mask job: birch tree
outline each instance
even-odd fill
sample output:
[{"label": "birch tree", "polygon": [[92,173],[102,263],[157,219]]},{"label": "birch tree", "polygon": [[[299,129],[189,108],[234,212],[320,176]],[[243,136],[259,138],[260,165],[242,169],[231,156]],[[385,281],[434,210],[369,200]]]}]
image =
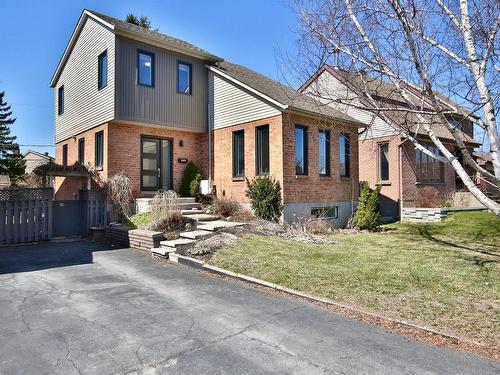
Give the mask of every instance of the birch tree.
[{"label": "birch tree", "polygon": [[[424,153],[452,167],[467,189],[490,210],[500,216],[500,205],[484,194],[475,184],[465,167],[469,166],[487,183],[500,188],[500,144],[497,120],[499,101],[500,1],[494,0],[297,0],[296,7],[300,21],[299,54],[292,65],[302,74],[309,76],[320,66],[328,62],[340,67],[351,74],[350,82],[360,94],[359,98],[348,97],[335,99],[339,105],[358,107],[370,110],[394,125],[386,114],[402,112],[406,120],[397,126],[397,131]],[[487,151],[492,160],[493,174],[476,162],[460,128],[462,124],[470,121],[483,132]],[[404,106],[397,106],[388,100],[381,100],[373,91],[373,82],[389,83]],[[438,155],[427,150],[416,130],[422,130],[440,151]],[[438,127],[446,127],[454,141],[453,147],[439,136]],[[458,158],[454,148],[458,148],[462,158]]]}]

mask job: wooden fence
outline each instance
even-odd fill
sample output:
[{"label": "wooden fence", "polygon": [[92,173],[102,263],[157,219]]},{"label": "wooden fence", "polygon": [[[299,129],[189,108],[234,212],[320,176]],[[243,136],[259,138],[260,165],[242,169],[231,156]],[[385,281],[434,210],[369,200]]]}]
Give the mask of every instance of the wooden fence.
[{"label": "wooden fence", "polygon": [[21,189],[12,189],[0,190],[0,245],[47,240],[52,237],[52,212],[53,188],[23,188]]},{"label": "wooden fence", "polygon": [[106,224],[107,211],[106,202],[106,197],[104,192],[100,190],[80,190],[81,209],[82,221],[82,234],[87,235],[91,227],[104,227]]}]

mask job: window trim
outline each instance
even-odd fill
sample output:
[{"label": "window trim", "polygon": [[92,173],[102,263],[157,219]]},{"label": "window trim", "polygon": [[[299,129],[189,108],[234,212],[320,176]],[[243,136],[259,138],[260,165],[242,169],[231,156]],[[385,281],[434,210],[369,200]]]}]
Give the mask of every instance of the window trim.
[{"label": "window trim", "polygon": [[[269,141],[270,129],[269,124],[264,124],[266,125],[262,125],[255,127],[255,175],[258,176],[269,176],[270,174],[270,146]],[[258,151],[259,146],[257,133],[258,134],[259,130],[263,129],[267,129],[268,135],[268,155],[267,159],[268,163],[267,168],[268,166],[268,172],[266,173],[259,173],[259,157],[260,153]]]},{"label": "window trim", "polygon": [[340,172],[340,177],[345,178],[350,178],[350,151],[351,147],[350,142],[350,134],[348,133],[340,133],[339,138],[339,162],[341,161],[340,154],[341,147],[340,146],[340,140],[343,136],[344,137],[346,141],[345,150],[344,148],[345,154],[345,174],[341,173]]},{"label": "window trim", "polygon": [[388,157],[389,155],[390,151],[389,144],[389,142],[381,142],[379,143],[378,144],[378,169],[378,181],[383,184],[385,183],[389,183],[390,181],[390,164],[389,157],[387,160],[387,170],[388,178],[386,179],[382,179],[382,154],[381,156],[382,148],[383,146],[387,146]]},{"label": "window trim", "polygon": [[[58,94],[57,99],[58,97],[58,113],[59,117],[60,115],[64,114],[65,105],[64,100],[65,102],[65,89],[64,85],[61,85],[58,89]],[[61,94],[62,92],[62,96]]]},{"label": "window trim", "polygon": [[63,166],[67,166],[68,164],[68,144],[64,144],[62,147],[62,164]]},{"label": "window trim", "polygon": [[325,149],[326,163],[326,173],[322,174],[323,173],[319,173],[320,178],[321,177],[330,177],[331,175],[331,160],[330,130],[328,129],[319,129],[318,132],[318,169],[320,166],[320,155],[321,149],[320,151],[319,135],[322,133],[326,134],[325,135],[326,145]]},{"label": "window trim", "polygon": [[[108,86],[108,51],[107,49],[100,54],[99,53],[98,60],[98,91]],[[101,85],[101,82],[103,71],[101,68],[101,60],[105,55],[106,57],[106,81],[104,85]]]},{"label": "window trim", "polygon": [[[100,131],[95,133],[95,167],[103,167],[104,161],[104,131]],[[102,158],[101,163],[98,163],[98,137],[101,136],[102,136],[101,140],[102,144]]]},{"label": "window trim", "polygon": [[[245,133],[243,129],[240,130],[232,132],[232,175],[233,179],[243,179],[245,176]],[[237,174],[236,171],[236,166],[239,161],[239,159],[235,153],[236,137],[241,135],[243,138],[243,150],[241,150],[243,153],[243,167],[242,169],[243,173],[241,174]]]},{"label": "window trim", "polygon": [[[155,54],[151,52],[149,52],[139,49],[137,49],[136,63],[137,79],[137,85],[145,87],[149,87],[154,88],[155,86]],[[140,61],[140,54],[147,55],[151,57],[151,83],[150,85],[146,84],[140,82],[140,71],[139,67]]]},{"label": "window trim", "polygon": [[[191,96],[192,94],[192,72],[193,68],[192,64],[181,60],[177,60],[177,66],[176,64],[177,69],[176,73],[177,79],[177,85],[176,90],[178,94],[187,95]],[[179,67],[181,64],[184,65],[189,66],[189,91],[188,93],[180,91],[179,88]]]},{"label": "window trim", "polygon": [[308,156],[308,127],[304,125],[296,124],[295,125],[295,131],[299,129],[303,131],[303,151],[304,163],[303,170],[305,170],[301,173],[297,173],[296,156],[297,148],[296,150],[296,145],[295,132],[294,133],[294,140],[295,162],[295,172],[296,176],[308,176],[309,157]]},{"label": "window trim", "polygon": [[[81,137],[83,138],[78,139],[78,161],[80,164],[84,164],[85,162],[85,137]],[[83,148],[82,146],[83,144]]]}]

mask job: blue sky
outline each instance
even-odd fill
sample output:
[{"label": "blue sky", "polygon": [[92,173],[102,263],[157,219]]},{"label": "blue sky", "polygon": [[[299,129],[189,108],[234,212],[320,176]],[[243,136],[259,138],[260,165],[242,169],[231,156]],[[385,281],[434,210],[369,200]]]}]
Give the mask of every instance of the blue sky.
[{"label": "blue sky", "polygon": [[150,16],[153,28],[159,28],[161,32],[186,40],[229,61],[241,64],[276,79],[279,77],[277,50],[289,52],[295,47],[294,32],[296,19],[286,0],[226,0],[211,2],[205,1],[151,0],[81,1],[77,0],[65,1],[21,1],[3,0],[0,4],[0,19],[2,43],[2,57],[0,61],[0,91],[6,91],[6,100],[12,105],[16,122],[12,129],[23,151],[29,148],[53,154],[54,147],[36,147],[23,145],[54,145],[53,118],[53,91],[48,86],[49,82],[83,8],[99,11],[117,18],[124,18],[128,12]]}]

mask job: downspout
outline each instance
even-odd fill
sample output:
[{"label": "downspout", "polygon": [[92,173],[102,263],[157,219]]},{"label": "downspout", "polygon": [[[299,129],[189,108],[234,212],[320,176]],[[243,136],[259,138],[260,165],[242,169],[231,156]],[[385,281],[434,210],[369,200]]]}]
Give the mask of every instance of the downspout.
[{"label": "downspout", "polygon": [[212,181],[212,145],[211,132],[212,126],[211,122],[212,117],[211,112],[211,104],[210,99],[207,105],[208,123],[208,177],[209,189],[209,193],[212,193],[213,188]]},{"label": "downspout", "polygon": [[402,190],[403,180],[402,158],[402,145],[405,143],[403,142],[398,145],[398,159],[399,179],[399,220],[401,221],[402,216],[403,204],[403,188]]}]

